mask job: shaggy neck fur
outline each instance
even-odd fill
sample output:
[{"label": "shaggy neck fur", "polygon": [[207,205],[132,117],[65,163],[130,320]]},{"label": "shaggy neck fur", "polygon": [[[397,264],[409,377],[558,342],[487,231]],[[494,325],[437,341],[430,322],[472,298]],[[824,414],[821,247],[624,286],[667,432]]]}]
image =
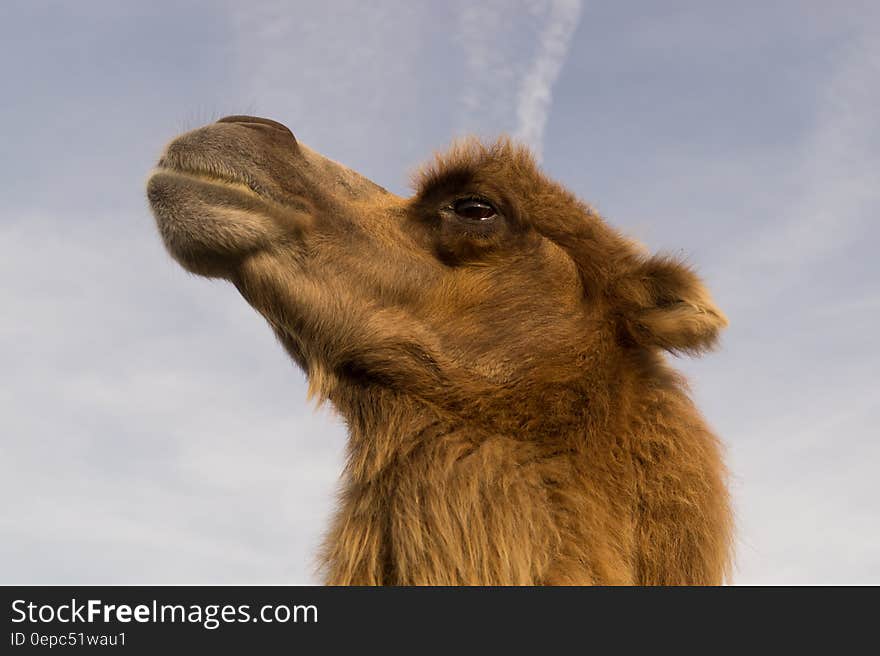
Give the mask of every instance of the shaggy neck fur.
[{"label": "shaggy neck fur", "polygon": [[[332,393],[333,401],[347,419],[350,437],[341,507],[325,543],[321,561],[329,584],[442,585],[481,584],[703,584],[720,582],[727,572],[729,519],[724,488],[713,470],[716,459],[714,439],[704,426],[678,378],[659,357],[619,368],[616,383],[581,384],[574,388],[547,387],[542,395],[523,391],[519,406],[509,403],[508,411],[474,414],[468,421],[426,401],[379,386],[343,383]],[[541,409],[526,402],[537,397],[543,400]],[[682,414],[692,419],[678,430]]]}]

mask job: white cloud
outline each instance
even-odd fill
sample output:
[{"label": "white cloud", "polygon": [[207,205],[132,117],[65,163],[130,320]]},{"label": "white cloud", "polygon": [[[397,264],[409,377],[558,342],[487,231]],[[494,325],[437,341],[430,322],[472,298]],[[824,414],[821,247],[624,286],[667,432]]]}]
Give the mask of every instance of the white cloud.
[{"label": "white cloud", "polygon": [[0,302],[5,310],[0,332],[2,442],[0,446],[0,493],[11,502],[0,509],[0,577],[5,583],[314,582],[313,558],[329,513],[341,466],[344,432],[341,422],[306,405],[304,382],[260,318],[226,285],[186,275],[162,250],[145,206],[141,214],[84,216],[71,210],[62,217],[43,212],[12,216],[0,213],[0,243],[4,244],[0,275],[15,284],[0,286]]},{"label": "white cloud", "polygon": [[482,3],[463,3],[459,11],[458,32],[454,38],[465,53],[465,75],[462,81],[460,130],[493,136],[506,131],[531,147],[539,159],[542,155],[544,131],[552,102],[552,91],[566,57],[581,15],[581,2],[577,0],[524,0],[514,3],[496,0]]},{"label": "white cloud", "polygon": [[540,161],[543,153],[543,137],[552,99],[552,90],[566,57],[581,14],[581,2],[577,0],[552,0],[549,4],[549,15],[539,37],[539,51],[522,81],[520,86],[517,105],[517,127],[515,136],[531,146]]},{"label": "white cloud", "polygon": [[[738,264],[726,263],[723,268],[735,273],[738,280],[729,286],[750,290],[748,299],[736,299],[747,306],[763,301],[799,280],[805,269],[853,244],[868,225],[876,221],[876,209],[880,203],[877,164],[880,157],[880,123],[877,112],[880,102],[880,48],[877,33],[867,30],[859,33],[834,56],[834,73],[818,94],[814,129],[798,150],[796,167],[780,178],[788,187],[790,204],[779,209],[780,214],[755,233],[749,235],[748,242],[728,251]],[[744,277],[761,279],[760,284],[752,286],[743,285]],[[769,278],[764,274],[771,268],[777,273]]]},{"label": "white cloud", "polygon": [[[861,583],[880,580],[880,565],[874,545],[880,540],[877,518],[880,506],[874,469],[880,450],[875,427],[880,419],[876,374],[880,365],[871,334],[880,316],[876,263],[855,260],[865,254],[864,244],[877,238],[876,215],[880,202],[877,172],[880,168],[880,49],[870,27],[854,32],[850,42],[831,54],[833,65],[829,77],[818,85],[814,124],[799,146],[789,152],[789,167],[772,180],[779,185],[762,226],[723,250],[727,257],[712,267],[733,323],[714,376],[718,420],[731,447],[731,468],[735,472],[741,541],[738,582],[745,583]],[[729,399],[751,399],[748,412],[731,406]],[[763,184],[756,180],[751,192],[758,193]]]}]

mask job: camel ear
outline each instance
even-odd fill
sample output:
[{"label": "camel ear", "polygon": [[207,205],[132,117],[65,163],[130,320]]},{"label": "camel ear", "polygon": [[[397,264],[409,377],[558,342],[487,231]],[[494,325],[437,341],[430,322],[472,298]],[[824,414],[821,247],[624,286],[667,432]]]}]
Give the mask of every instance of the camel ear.
[{"label": "camel ear", "polygon": [[716,342],[721,329],[727,325],[727,318],[713,302],[708,291],[695,273],[686,265],[670,257],[655,256],[641,262],[623,281],[618,291],[624,303],[623,329],[630,339],[645,346],[658,346],[673,352],[684,352],[695,355],[712,348]]}]

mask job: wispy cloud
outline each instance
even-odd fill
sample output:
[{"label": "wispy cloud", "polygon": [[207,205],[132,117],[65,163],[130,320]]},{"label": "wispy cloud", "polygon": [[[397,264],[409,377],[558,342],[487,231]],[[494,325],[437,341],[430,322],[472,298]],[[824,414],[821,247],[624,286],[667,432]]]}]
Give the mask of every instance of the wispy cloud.
[{"label": "wispy cloud", "polygon": [[461,48],[463,71],[456,128],[464,132],[494,133],[512,130],[516,90],[534,36],[529,31],[530,24],[522,19],[524,5],[521,0],[513,3],[500,0],[489,0],[481,3],[461,1],[457,9],[457,20],[453,36],[454,43]]},{"label": "wispy cloud", "polygon": [[[736,258],[739,266],[724,266],[742,284],[744,275],[762,279],[759,285],[730,285],[750,290],[749,298],[741,300],[750,307],[762,302],[802,278],[804,269],[854,243],[869,225],[876,221],[874,210],[880,203],[880,188],[876,164],[880,153],[880,121],[877,117],[877,108],[880,104],[880,50],[877,31],[863,30],[836,55],[834,72],[818,96],[815,117],[815,127],[796,153],[797,163],[787,175],[781,178],[795,194],[787,205],[779,208],[779,216],[749,238],[741,248],[731,249],[731,256]],[[768,280],[766,272],[771,269],[776,273]]]},{"label": "wispy cloud", "polygon": [[[877,235],[876,213],[879,206],[880,122],[880,57],[876,28],[867,25],[850,33],[850,41],[825,55],[832,66],[824,77],[816,80],[812,124],[799,143],[788,148],[779,171],[767,181],[753,180],[749,192],[766,191],[771,202],[757,230],[745,231],[741,241],[722,250],[728,255],[714,265],[717,283],[733,321],[717,381],[722,395],[715,418],[731,429],[724,435],[732,442],[732,469],[740,479],[735,492],[740,514],[740,582],[860,582],[877,580],[880,562],[868,546],[878,541],[875,466],[880,448],[875,438],[878,417],[877,356],[872,330],[878,319],[877,267],[868,258]],[[729,398],[751,399],[748,413],[730,405]],[[822,540],[810,539],[821,526]]]},{"label": "wispy cloud", "polygon": [[7,310],[0,324],[0,494],[18,501],[0,508],[0,578],[6,583],[44,582],[89,583],[312,581],[312,561],[329,512],[342,458],[343,428],[340,421],[305,406],[305,385],[259,318],[225,286],[184,274],[163,252],[147,212],[128,209],[106,215],[88,214],[72,209],[59,216],[38,211],[16,216],[0,210],[0,275],[17,283],[0,287],[0,304]]},{"label": "wispy cloud", "polygon": [[542,154],[544,132],[552,100],[552,91],[566,57],[581,15],[581,2],[577,0],[531,0],[514,3],[494,0],[480,4],[464,3],[460,8],[456,40],[463,48],[465,74],[460,100],[461,131],[494,135],[507,131],[531,147],[540,160]]},{"label": "wispy cloud", "polygon": [[542,158],[544,132],[552,100],[552,91],[568,52],[571,41],[580,19],[582,3],[578,0],[553,0],[549,5],[549,15],[540,36],[538,53],[520,85],[517,107],[517,127],[515,136],[531,146],[539,160]]}]

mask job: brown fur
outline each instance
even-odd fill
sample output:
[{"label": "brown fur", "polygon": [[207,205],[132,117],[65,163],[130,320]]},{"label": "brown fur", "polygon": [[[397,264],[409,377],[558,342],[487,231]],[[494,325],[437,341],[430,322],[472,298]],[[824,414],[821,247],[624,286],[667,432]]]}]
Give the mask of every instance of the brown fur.
[{"label": "brown fur", "polygon": [[[329,584],[713,584],[722,582],[730,568],[731,518],[719,445],[690,400],[683,379],[667,366],[663,350],[695,354],[711,348],[726,320],[694,273],[670,257],[650,256],[607,225],[596,212],[540,173],[528,151],[505,140],[489,145],[461,142],[418,174],[413,198],[400,198],[298,143],[284,126],[264,119],[229,117],[172,141],[148,185],[148,195],[169,252],[189,271],[229,279],[270,324],[284,347],[309,376],[312,394],[332,402],[348,423],[350,439],[342,496],[321,557]],[[449,205],[464,195],[490,200],[499,215],[489,222],[463,222]]]}]

